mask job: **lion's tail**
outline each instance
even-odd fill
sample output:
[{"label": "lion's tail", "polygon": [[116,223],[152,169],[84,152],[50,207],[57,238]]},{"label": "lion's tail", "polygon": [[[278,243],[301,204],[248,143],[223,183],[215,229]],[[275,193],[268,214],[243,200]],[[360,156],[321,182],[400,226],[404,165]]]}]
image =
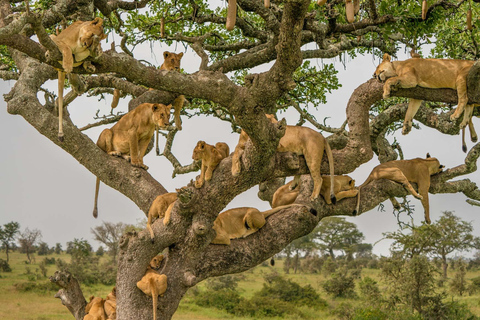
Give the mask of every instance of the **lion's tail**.
[{"label": "lion's tail", "polygon": [[302,204],[297,204],[293,203],[295,204],[290,204],[276,207],[263,212],[262,212],[265,218],[266,218],[271,215],[281,210],[286,209],[293,206],[306,206]]},{"label": "lion's tail", "polygon": [[329,164],[330,174],[330,194],[331,202],[336,205],[336,199],[334,191],[334,162],[332,153],[331,149],[327,140],[325,138],[325,152],[326,152]]},{"label": "lion's tail", "polygon": [[156,320],[157,318],[156,314],[157,310],[158,296],[158,289],[156,283],[155,277],[150,277],[149,281],[153,303],[153,319]]},{"label": "lion's tail", "polygon": [[65,73],[62,71],[58,71],[58,113],[59,125],[58,138],[60,142],[64,142],[63,121],[63,104],[64,106],[63,99],[64,87],[65,77]]},{"label": "lion's tail", "polygon": [[360,196],[361,188],[369,183],[373,180],[371,174],[370,174],[364,183],[358,187],[357,201],[356,208],[353,212],[353,216],[356,216],[359,212],[360,200]]},{"label": "lion's tail", "polygon": [[94,205],[93,214],[94,218],[97,218],[98,216],[98,210],[97,206],[99,190],[100,180],[97,176],[96,181],[96,186],[95,190]]}]

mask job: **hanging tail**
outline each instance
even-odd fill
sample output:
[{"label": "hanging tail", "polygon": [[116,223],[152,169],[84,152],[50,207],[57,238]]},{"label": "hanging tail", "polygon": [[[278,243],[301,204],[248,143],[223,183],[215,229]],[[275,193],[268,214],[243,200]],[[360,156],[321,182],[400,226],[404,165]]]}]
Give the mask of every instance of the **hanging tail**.
[{"label": "hanging tail", "polygon": [[98,216],[98,211],[97,206],[99,190],[100,180],[97,176],[96,181],[95,196],[94,201],[94,205],[93,214],[94,218],[97,218]]},{"label": "hanging tail", "polygon": [[329,164],[330,174],[330,194],[331,202],[336,205],[336,198],[334,192],[334,162],[332,152],[327,140],[325,138],[325,150]]},{"label": "hanging tail", "polygon": [[63,123],[63,95],[64,91],[65,73],[62,71],[58,71],[58,113],[59,125],[58,138],[60,142],[64,142]]}]

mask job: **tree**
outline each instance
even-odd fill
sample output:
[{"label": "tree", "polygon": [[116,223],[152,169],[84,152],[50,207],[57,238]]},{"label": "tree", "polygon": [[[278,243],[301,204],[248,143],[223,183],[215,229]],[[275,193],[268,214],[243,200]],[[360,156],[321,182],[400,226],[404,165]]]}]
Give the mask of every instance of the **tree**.
[{"label": "tree", "polygon": [[56,243],[54,252],[57,254],[61,254],[62,252],[62,247],[61,243]]},{"label": "tree", "polygon": [[120,239],[123,234],[128,226],[125,224],[120,222],[115,224],[110,222],[103,222],[101,226],[97,226],[91,230],[92,234],[93,234],[96,241],[100,242],[105,245],[108,249],[108,253],[111,255],[114,262],[117,260],[118,246]]},{"label": "tree", "polygon": [[3,225],[3,229],[0,225],[0,241],[5,249],[6,255],[6,261],[8,264],[9,260],[9,251],[14,244],[13,242],[20,229],[20,224],[17,222],[13,222],[13,221]]},{"label": "tree", "polygon": [[478,248],[480,237],[474,237],[472,223],[464,221],[449,211],[444,211],[439,220],[430,225],[425,224],[418,227],[410,226],[406,229],[411,233],[404,233],[400,231],[384,234],[384,237],[395,240],[392,244],[392,251],[400,253],[409,258],[419,254],[428,254],[441,260],[443,273],[443,278],[447,279],[447,270],[448,266],[447,259],[448,255],[454,252],[459,252],[473,248]]},{"label": "tree", "polygon": [[[174,3],[145,0],[132,2],[118,0],[35,2],[31,8],[14,1],[0,0],[1,78],[15,80],[14,88],[5,96],[8,113],[20,115],[39,132],[64,150],[105,183],[128,197],[146,214],[156,196],[167,192],[161,182],[154,179],[147,171],[134,168],[127,162],[107,155],[67,117],[64,122],[65,141],[58,141],[54,95],[44,87],[47,80],[56,79],[61,55],[48,36],[64,18],[70,22],[77,19],[91,20],[95,14],[104,16],[108,31],[122,35],[121,52],[110,50],[93,61],[96,75],[77,67],[73,72],[83,74],[65,100],[68,105],[83,91],[99,97],[115,88],[132,97],[130,109],[145,101],[169,104],[180,94],[189,98],[188,115],[211,115],[222,121],[229,121],[236,132],[242,127],[250,138],[242,158],[243,172],[232,178],[230,156],[221,162],[210,181],[199,190],[189,184],[178,192],[179,201],[173,207],[171,224],[154,223],[155,243],[151,244],[146,232],[128,233],[120,240],[117,285],[118,319],[152,318],[151,300],[137,289],[136,283],[144,274],[146,265],[153,256],[169,248],[167,262],[161,272],[169,277],[169,289],[159,305],[161,319],[170,319],[188,288],[207,278],[244,271],[268,259],[294,240],[309,233],[325,216],[352,215],[355,199],[346,199],[333,206],[320,199],[310,202],[311,182],[304,159],[288,153],[277,153],[276,148],[285,128],[284,122],[274,125],[263,115],[290,108],[299,111],[301,124],[305,121],[325,133],[334,152],[336,175],[349,173],[376,156],[382,162],[397,158],[397,146],[388,141],[386,134],[398,128],[407,107],[402,99],[381,100],[383,84],[373,79],[355,89],[346,107],[346,126],[335,128],[324,125],[309,113],[321,105],[322,117],[327,117],[326,94],[339,86],[335,68],[331,63],[317,69],[308,59],[354,56],[368,52],[380,55],[380,51],[393,53],[403,45],[421,52],[421,45],[436,39],[432,56],[453,58],[477,58],[478,33],[463,31],[467,2],[439,1],[429,8],[425,20],[421,19],[420,6],[408,1],[365,1],[354,23],[346,23],[343,3],[332,1],[320,7],[306,0],[274,1],[268,9],[258,0],[237,0],[239,12],[234,31],[225,31],[225,9],[213,9],[208,2],[180,0]],[[239,194],[261,183],[261,199],[269,200],[284,177],[304,173],[299,199],[306,207],[293,207],[271,217],[260,231],[229,246],[209,245],[215,235],[211,227],[219,212]],[[437,102],[422,105],[415,119],[445,134],[459,134],[458,122],[450,122],[447,103],[457,103],[456,93],[450,89],[417,88],[397,90],[391,95]],[[134,49],[151,41],[188,46],[201,58],[200,71],[190,74],[163,71],[144,64]],[[480,191],[470,179],[453,179],[475,172],[480,145],[476,144],[471,150],[463,163],[433,177],[430,193],[463,193],[476,205],[480,199]],[[362,189],[360,213],[370,210],[389,198],[408,195],[403,187],[392,182],[378,180]],[[83,318],[86,303],[80,289],[62,290],[59,295],[77,319]],[[171,127],[163,154],[173,164],[175,175],[198,169],[196,162],[183,166],[171,150],[177,129]],[[469,103],[480,103],[477,76],[474,66],[469,79]],[[117,121],[119,117],[107,117],[91,126]],[[166,25],[159,23],[165,17]]]},{"label": "tree", "polygon": [[318,247],[329,254],[334,260],[335,258],[334,250],[342,250],[347,256],[351,256],[357,247],[364,238],[363,234],[358,230],[356,224],[347,221],[343,218],[331,217],[330,218],[322,220],[314,232],[314,238],[319,241]]},{"label": "tree", "polygon": [[20,244],[20,248],[22,253],[26,253],[29,263],[31,263],[35,259],[33,255],[36,250],[36,243],[42,238],[41,231],[37,229],[29,230],[31,229],[27,228],[24,231],[19,233],[19,237],[18,240]]},{"label": "tree", "polygon": [[42,241],[42,242],[39,243],[37,250],[38,255],[48,255],[49,251],[49,248],[47,243]]}]

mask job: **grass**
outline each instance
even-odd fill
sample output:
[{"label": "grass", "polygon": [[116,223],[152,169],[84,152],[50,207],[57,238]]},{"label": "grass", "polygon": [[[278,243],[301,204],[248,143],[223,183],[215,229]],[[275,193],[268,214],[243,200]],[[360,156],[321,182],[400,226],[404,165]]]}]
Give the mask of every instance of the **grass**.
[{"label": "grass", "polygon": [[[45,256],[36,256],[36,262],[30,265],[26,264],[26,255],[15,252],[10,254],[10,265],[13,271],[9,273],[0,272],[0,320],[34,320],[75,319],[60,300],[53,298],[57,290],[50,290],[45,293],[35,292],[24,292],[17,289],[18,284],[33,283],[45,284],[49,283],[48,276],[53,275],[56,270],[56,265],[47,265],[47,279],[40,274],[39,263],[44,260]],[[263,287],[264,276],[274,271],[304,286],[310,284],[327,302],[329,307],[325,309],[314,310],[303,306],[300,311],[313,319],[321,319],[328,320],[339,319],[330,311],[343,303],[358,305],[358,299],[333,299],[322,290],[321,283],[327,278],[322,274],[314,274],[294,273],[286,274],[283,270],[283,260],[277,260],[275,267],[265,266],[259,266],[238,275],[241,279],[238,283],[238,290],[244,298],[250,298]],[[193,294],[188,291],[173,318],[175,320],[185,320],[189,319],[204,320],[224,319],[241,320],[251,320],[254,318],[233,316],[224,311],[213,308],[206,308],[200,307],[193,303]],[[453,296],[454,299],[467,304],[475,315],[480,316],[480,293],[470,296]],[[86,299],[92,295],[105,297],[111,290],[111,286],[96,285],[92,286],[81,286]],[[369,276],[378,282],[381,289],[385,287],[380,275],[380,270],[374,269],[362,269],[362,277]],[[48,256],[49,258],[62,259],[69,262],[70,256],[66,254]],[[480,271],[468,271],[466,279],[471,279],[480,275]],[[296,315],[290,315],[283,318],[267,318],[271,320],[285,319],[289,320],[298,319]],[[205,282],[198,284],[199,290],[205,289]],[[0,259],[6,259],[5,252],[0,252]],[[449,269],[449,276],[453,277],[454,271]],[[452,300],[452,295],[447,298]]]}]

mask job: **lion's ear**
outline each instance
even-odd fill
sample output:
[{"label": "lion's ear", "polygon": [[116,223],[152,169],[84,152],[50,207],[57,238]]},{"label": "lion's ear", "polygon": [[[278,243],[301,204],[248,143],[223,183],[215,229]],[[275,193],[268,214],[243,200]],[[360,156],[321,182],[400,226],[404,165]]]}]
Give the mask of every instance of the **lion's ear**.
[{"label": "lion's ear", "polygon": [[179,58],[182,58],[183,56],[183,52],[180,52],[178,55]]},{"label": "lion's ear", "polygon": [[154,111],[158,110],[158,104],[152,104],[152,110]]},{"label": "lion's ear", "polygon": [[103,24],[103,19],[99,17],[96,17],[92,22],[92,24],[100,26],[104,25]]},{"label": "lion's ear", "polygon": [[427,153],[426,156],[426,158],[430,158],[431,157],[429,153]]},{"label": "lion's ear", "polygon": [[166,51],[162,54],[164,55],[164,59],[166,59],[170,54],[170,52]]},{"label": "lion's ear", "polygon": [[349,186],[350,186],[354,187],[355,185],[355,180],[353,179],[352,178],[349,182]]},{"label": "lion's ear", "polygon": [[387,53],[386,52],[383,56],[383,61],[387,61],[390,62],[391,60],[391,56]]}]

